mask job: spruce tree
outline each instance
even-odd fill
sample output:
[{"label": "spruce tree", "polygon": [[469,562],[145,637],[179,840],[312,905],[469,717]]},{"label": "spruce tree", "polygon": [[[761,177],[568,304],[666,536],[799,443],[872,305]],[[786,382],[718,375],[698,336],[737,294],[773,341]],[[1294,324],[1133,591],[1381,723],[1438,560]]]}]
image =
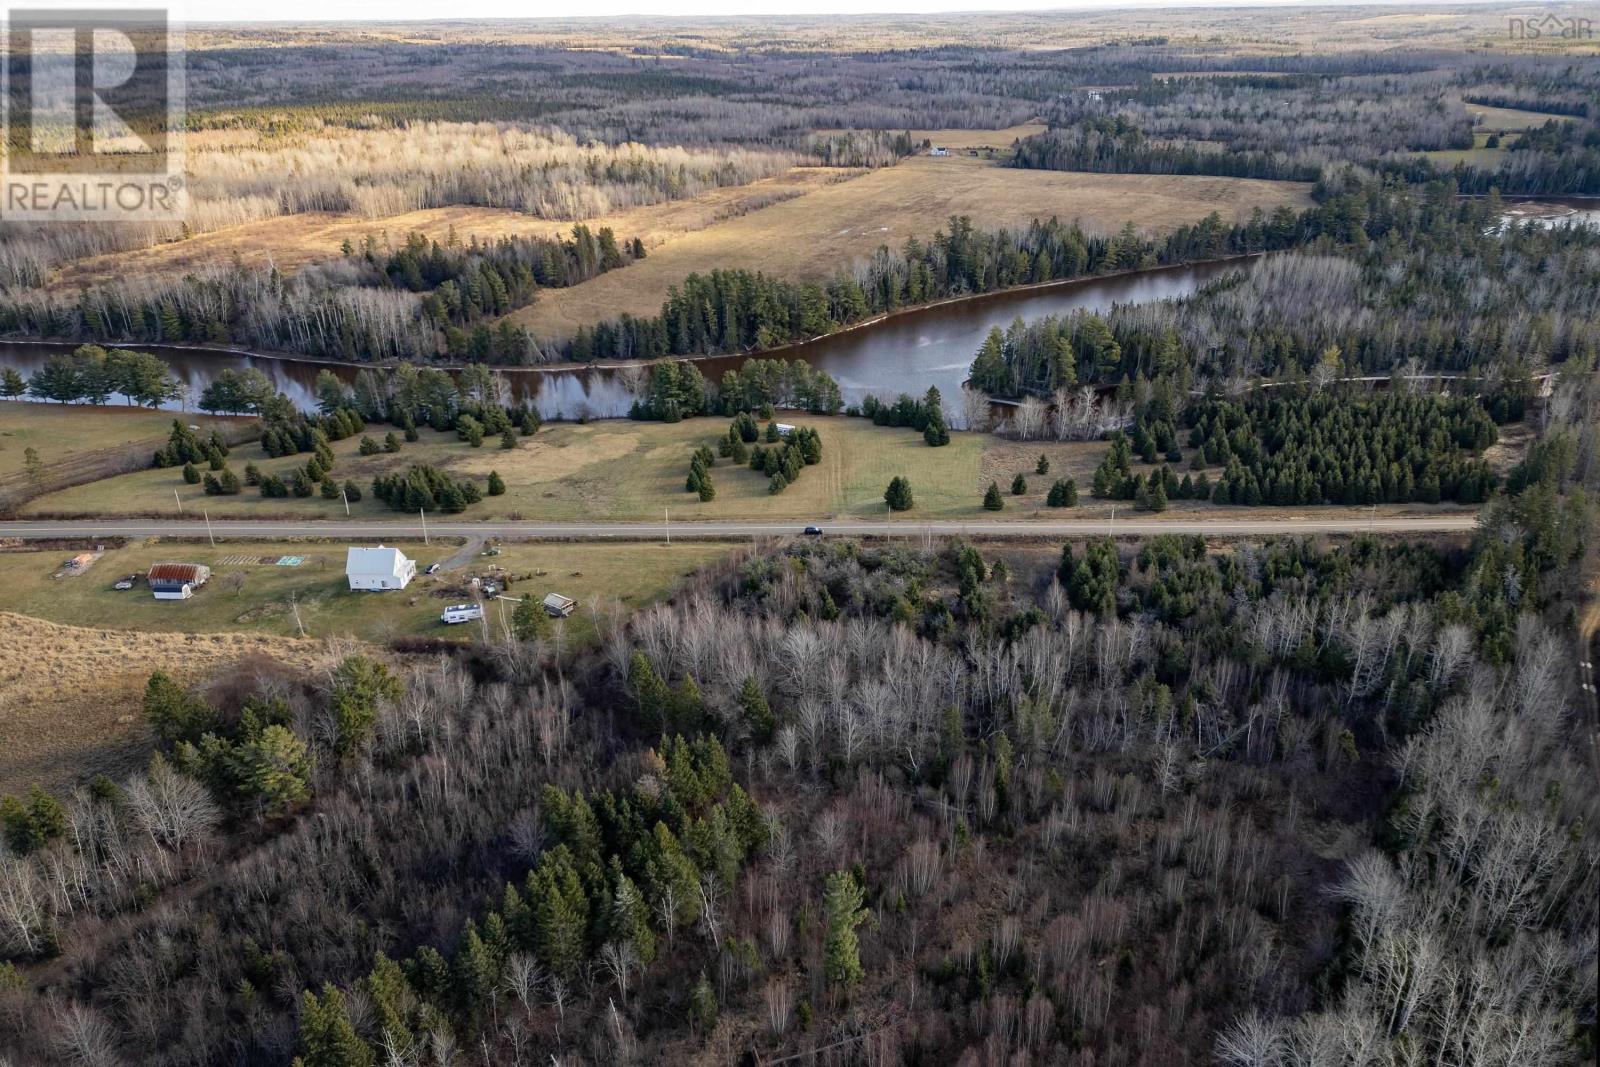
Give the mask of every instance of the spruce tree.
[{"label": "spruce tree", "polygon": [[312,990],[305,990],[302,1000],[300,1040],[301,1054],[293,1061],[301,1067],[374,1067],[376,1057],[372,1050],[357,1034],[348,1014],[343,994],[331,984],[324,984],[321,1000]]},{"label": "spruce tree", "polygon": [[865,973],[860,959],[859,944],[856,929],[869,915],[864,905],[862,889],[851,871],[845,870],[828,875],[824,899],[825,932],[823,965],[826,979],[848,991],[864,977]]},{"label": "spruce tree", "polygon": [[911,510],[913,506],[913,497],[911,484],[908,479],[901,476],[895,476],[891,481],[885,493],[885,501],[891,511],[904,511]]},{"label": "spruce tree", "polygon": [[512,632],[518,640],[527,641],[544,638],[549,628],[549,616],[540,603],[536,602],[531,595],[521,601],[513,612],[511,620]]},{"label": "spruce tree", "polygon": [[986,510],[999,511],[1003,509],[1004,502],[996,483],[991,482],[983,497],[983,506]]},{"label": "spruce tree", "polygon": [[758,744],[764,744],[772,738],[775,726],[775,720],[769,704],[759,684],[753,675],[745,679],[740,692],[739,702],[746,724],[750,731],[752,739]]}]

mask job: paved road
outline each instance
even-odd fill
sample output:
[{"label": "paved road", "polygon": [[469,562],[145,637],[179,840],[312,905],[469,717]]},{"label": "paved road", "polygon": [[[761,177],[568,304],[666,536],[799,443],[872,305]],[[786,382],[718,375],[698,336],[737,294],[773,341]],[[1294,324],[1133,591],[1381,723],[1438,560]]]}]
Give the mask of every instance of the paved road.
[{"label": "paved road", "polygon": [[[1119,519],[1115,520],[920,522],[910,518],[890,521],[839,521],[822,523],[825,533],[839,535],[919,537],[961,535],[991,537],[1063,537],[1104,535],[1201,534],[1209,536],[1236,536],[1362,532],[1403,533],[1459,532],[1474,529],[1477,517],[1471,512],[1424,517],[1374,518],[1346,515],[1311,516],[1300,518]],[[662,523],[557,523],[553,522],[428,522],[428,536],[518,539],[585,539],[658,540],[668,537],[669,527]],[[220,540],[301,537],[366,539],[422,537],[420,523],[369,521],[214,521],[208,533]],[[205,522],[179,520],[0,521],[0,537],[46,538],[65,537],[208,536]],[[728,539],[796,535],[804,525],[798,522],[696,522],[671,524],[669,536]]]}]

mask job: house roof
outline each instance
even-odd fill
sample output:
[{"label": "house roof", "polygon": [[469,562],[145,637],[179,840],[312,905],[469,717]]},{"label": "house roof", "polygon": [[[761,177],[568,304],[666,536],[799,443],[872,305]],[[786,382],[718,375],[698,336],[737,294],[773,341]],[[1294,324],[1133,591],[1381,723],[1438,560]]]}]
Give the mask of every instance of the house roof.
[{"label": "house roof", "polygon": [[210,569],[200,564],[163,562],[152,565],[146,579],[153,581],[179,581],[193,583],[203,578]]},{"label": "house roof", "polygon": [[379,546],[374,548],[358,547],[350,547],[347,552],[346,575],[374,575],[397,576],[401,574],[409,561],[400,550],[390,547]]}]

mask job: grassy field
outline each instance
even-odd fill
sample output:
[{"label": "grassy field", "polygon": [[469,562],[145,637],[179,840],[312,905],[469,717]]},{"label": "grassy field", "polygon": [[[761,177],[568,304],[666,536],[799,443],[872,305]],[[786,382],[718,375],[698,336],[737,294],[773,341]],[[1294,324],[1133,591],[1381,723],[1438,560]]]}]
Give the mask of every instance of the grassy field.
[{"label": "grassy field", "polygon": [[[151,671],[161,668],[186,681],[200,680],[232,666],[244,671],[265,658],[309,670],[335,659],[329,639],[383,642],[402,635],[481,638],[480,626],[447,626],[438,620],[443,607],[466,598],[464,584],[471,576],[512,576],[511,597],[559,592],[579,600],[580,608],[562,625],[565,647],[587,644],[595,634],[595,613],[614,601],[629,612],[669,593],[683,577],[737,549],[728,542],[509,544],[492,557],[474,553],[464,565],[417,578],[403,593],[354,593],[346,586],[343,543],[305,542],[209,544],[149,540],[108,549],[88,571],[74,577],[53,578],[72,548],[0,551],[0,587],[6,591],[6,611],[0,618],[9,648],[29,651],[0,660],[0,793],[18,790],[37,780],[55,788],[101,773],[124,774],[145,757],[149,741],[139,715],[141,691]],[[115,591],[114,580],[162,560],[199,562],[213,566],[213,580],[188,602],[157,602],[142,582],[133,590]],[[451,556],[458,545],[393,541],[421,565]],[[304,557],[298,568],[258,562],[284,555]],[[500,626],[500,610],[491,610],[492,633]]]},{"label": "grassy field", "polygon": [[[704,504],[683,489],[690,456],[699,444],[714,444],[727,429],[726,419],[702,418],[671,425],[623,420],[552,424],[508,453],[492,438],[476,450],[448,435],[422,430],[422,439],[397,453],[362,457],[355,438],[335,443],[335,477],[355,480],[366,496],[351,508],[352,516],[408,522],[416,518],[395,513],[369,495],[372,475],[422,462],[483,484],[493,469],[508,483],[506,495],[486,498],[460,516],[467,519],[651,521],[670,508],[674,520],[779,519],[807,520],[834,517],[876,517],[886,513],[881,494],[896,474],[912,479],[919,516],[955,518],[981,516],[980,495],[989,480],[1000,480],[1006,489],[1019,469],[1031,477],[1040,451],[1050,454],[1054,477],[1075,476],[1083,487],[1105,448],[1101,443],[1017,444],[983,434],[955,433],[949,446],[929,449],[915,431],[877,427],[864,420],[839,417],[799,420],[818,429],[823,439],[823,460],[780,495],[769,494],[766,477],[722,459],[713,470],[717,498]],[[235,497],[207,497],[200,486],[185,483],[178,469],[143,470],[49,494],[26,504],[23,513],[34,516],[115,514],[176,516],[179,499],[185,515],[218,518],[271,517],[344,518],[344,504],[319,497],[266,499],[250,487]],[[246,461],[287,478],[307,456],[265,459],[254,444],[235,449],[228,462],[241,475]],[[1040,506],[1048,484],[1039,484],[1024,500]]]},{"label": "grassy field", "polygon": [[1541,126],[1552,120],[1567,122],[1576,121],[1569,117],[1524,110],[1486,106],[1469,102],[1464,105],[1469,112],[1477,117],[1477,129],[1485,131],[1519,131]]},{"label": "grassy field", "polygon": [[[209,634],[161,633],[70,626],[7,612],[0,614],[0,627],[12,652],[0,664],[0,792],[18,792],[36,782],[58,789],[98,774],[123,775],[141,762],[147,752],[148,734],[139,717],[141,693],[150,673],[159,668],[188,683],[230,668],[244,672],[269,660],[309,670],[327,658],[323,643],[235,633]],[[34,553],[0,554],[6,590],[49,605],[52,597],[36,597],[34,570],[51,571],[58,552],[43,560]],[[103,578],[92,571],[82,581]]]},{"label": "grassy field", "polygon": [[[669,508],[673,523],[702,520],[809,521],[887,517],[882,493],[895,475],[911,479],[916,505],[912,513],[893,517],[913,527],[919,520],[1020,519],[1035,517],[1100,517],[1113,505],[1088,497],[1092,473],[1107,448],[1102,442],[1015,442],[984,434],[955,432],[948,447],[928,448],[916,431],[875,426],[863,419],[793,416],[795,422],[816,427],[823,441],[823,458],[780,495],[769,494],[767,477],[723,459],[712,470],[716,499],[705,503],[683,489],[693,449],[715,444],[729,425],[724,418],[700,418],[672,424],[620,420],[551,424],[510,452],[501,450],[495,437],[476,450],[448,435],[428,431],[398,454],[358,455],[356,438],[335,443],[337,478],[355,480],[366,494],[373,474],[421,462],[483,484],[493,469],[508,483],[505,495],[486,498],[452,520],[595,521],[659,521]],[[252,489],[234,497],[208,497],[173,469],[150,469],[60,491],[29,502],[24,515],[177,515],[176,492],[190,518],[204,510],[213,518],[344,518],[344,505],[320,497],[265,499]],[[252,444],[235,450],[229,461],[236,473],[251,459],[265,471],[287,475],[307,457],[267,460]],[[1044,497],[1052,480],[1076,478],[1082,502],[1072,513],[1044,508]],[[415,533],[417,517],[392,511],[368,495],[351,507],[352,517],[390,520]],[[992,481],[1006,493],[1006,507],[999,515],[981,509],[982,490]],[[1172,502],[1173,512],[1211,510],[1210,503]],[[1015,474],[1024,474],[1028,492],[1017,498],[1008,492]],[[1034,471],[1041,452],[1050,460],[1050,474],[1040,478]]]},{"label": "grassy field", "polygon": [[[25,450],[34,447],[44,465],[39,484],[44,487],[57,486],[127,470],[131,462],[147,462],[151,453],[165,441],[175,413],[127,407],[92,407],[0,401],[0,505],[13,495],[28,495],[38,488],[25,472]],[[181,418],[207,432],[215,427],[226,436],[235,437],[253,428],[253,420],[185,414]]]},{"label": "grassy field", "polygon": [[[507,573],[521,577],[507,595],[562,593],[588,607],[614,599],[631,610],[668,592],[679,578],[731,550],[727,542],[682,541],[674,544],[544,543],[503,545],[496,556],[474,554],[465,564],[418,577],[403,591],[392,593],[351,592],[344,574],[346,544],[324,541],[200,543],[147,539],[108,549],[87,572],[71,577],[52,577],[72,549],[0,551],[0,587],[7,589],[6,610],[59,623],[147,632],[226,633],[298,637],[376,641],[411,635],[462,636],[467,628],[446,626],[438,620],[443,607],[468,597],[464,583],[471,577]],[[213,568],[212,580],[187,602],[156,601],[142,581],[131,591],[111,588],[120,576],[145,573],[157,561],[201,562]],[[423,567],[456,554],[460,544],[398,540],[389,541]],[[580,641],[593,633],[592,617],[582,608],[569,619],[569,634]],[[269,562],[283,556],[302,556],[299,566],[282,566]]]},{"label": "grassy field", "polygon": [[[1091,231],[1112,232],[1130,220],[1146,232],[1165,232],[1217,210],[1228,223],[1248,215],[1254,207],[1309,206],[1309,186],[1297,183],[1196,176],[1118,175],[1007,169],[983,159],[955,155],[939,158],[920,156],[666,241],[645,260],[570,288],[541,293],[538,302],[509,316],[542,336],[569,336],[579,327],[628,312],[637,315],[657,314],[669,287],[690,273],[722,268],[761,270],[796,279],[821,278],[884,245],[898,249],[909,236],[928,238],[952,215],[968,214],[982,227],[1016,226],[1054,215],[1079,221]],[[1010,131],[966,131],[992,140]]]}]

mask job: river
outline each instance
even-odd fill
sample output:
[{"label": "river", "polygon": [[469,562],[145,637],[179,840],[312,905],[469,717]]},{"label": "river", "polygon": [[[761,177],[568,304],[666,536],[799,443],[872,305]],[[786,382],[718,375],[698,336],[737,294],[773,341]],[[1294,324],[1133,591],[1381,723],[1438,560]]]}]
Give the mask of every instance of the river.
[{"label": "river", "polygon": [[[1166,267],[1119,275],[1075,280],[948,301],[892,315],[825,337],[761,354],[767,358],[802,359],[838,380],[846,403],[854,405],[870,394],[891,398],[902,392],[918,394],[935,385],[948,397],[955,397],[981,342],[991,327],[1082,309],[1107,309],[1114,303],[1140,303],[1187,295],[1241,263],[1236,260]],[[646,369],[600,365],[576,369],[503,368],[513,402],[530,401],[544,418],[617,417],[625,416]],[[163,358],[185,390],[186,399],[166,405],[173,410],[189,409],[219,370],[257,368],[300,407],[309,411],[315,405],[314,384],[319,371],[327,367],[347,382],[353,380],[359,366],[224,350],[136,345]],[[73,345],[52,343],[0,342],[0,363],[30,376],[53,354],[72,351]],[[707,377],[714,382],[751,356],[710,356],[697,361]]]}]

